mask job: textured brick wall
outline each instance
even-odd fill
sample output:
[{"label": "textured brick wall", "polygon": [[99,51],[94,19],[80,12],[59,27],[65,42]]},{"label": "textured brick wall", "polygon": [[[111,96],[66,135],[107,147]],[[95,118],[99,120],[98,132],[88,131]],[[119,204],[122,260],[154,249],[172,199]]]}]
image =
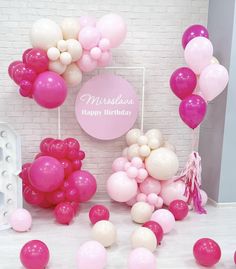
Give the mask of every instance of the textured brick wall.
[{"label": "textured brick wall", "polygon": [[[206,24],[208,0],[106,0],[44,0],[40,1],[20,0],[0,0],[0,61],[1,65],[0,72],[0,121],[10,122],[22,138],[22,153],[24,161],[30,161],[37,150],[40,140],[46,136],[57,136],[57,110],[46,110],[39,107],[34,102],[19,96],[16,90],[17,88],[7,75],[7,66],[12,60],[19,59],[23,50],[29,47],[29,33],[30,27],[35,20],[44,17],[52,19],[59,23],[65,17],[74,17],[89,14],[99,17],[110,12],[120,13],[126,20],[128,27],[128,35],[123,45],[113,51],[114,59],[113,66],[146,66],[146,88],[145,119],[144,124],[145,130],[152,128],[160,128],[169,140],[176,145],[178,155],[182,166],[191,149],[192,141],[191,131],[180,121],[178,114],[178,100],[170,91],[168,83],[171,72],[176,68],[184,64],[183,57],[183,52],[180,41],[183,30],[189,25],[195,23]],[[99,181],[99,190],[104,191],[104,183],[110,171],[112,160],[119,155],[124,146],[124,137],[110,142],[99,142],[84,134],[76,122],[74,114],[74,100],[79,88],[71,89],[69,96],[61,111],[62,137],[73,136],[79,138],[83,149],[88,153],[84,166],[96,175]],[[124,75],[136,88],[140,94],[142,79],[140,71],[129,71],[117,71],[116,73]],[[85,80],[98,72],[97,71],[83,78]],[[139,118],[137,125],[141,124]]]}]

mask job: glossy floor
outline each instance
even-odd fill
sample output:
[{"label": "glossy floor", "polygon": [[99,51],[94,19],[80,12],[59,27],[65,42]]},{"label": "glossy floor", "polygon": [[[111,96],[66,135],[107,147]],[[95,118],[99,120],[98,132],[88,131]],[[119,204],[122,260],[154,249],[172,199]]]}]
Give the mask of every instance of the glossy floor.
[{"label": "glossy floor", "polygon": [[[192,253],[192,247],[195,241],[202,237],[209,237],[214,239],[220,244],[222,251],[222,257],[220,263],[213,268],[216,269],[235,269],[236,267],[233,262],[233,254],[236,249],[236,208],[218,208],[207,205],[208,215],[198,215],[191,212],[186,220],[176,223],[175,229],[169,234],[165,236],[162,245],[158,247],[155,253],[157,260],[157,269],[171,268],[174,269],[185,269],[203,268],[195,263]],[[29,240],[36,239],[44,241],[49,247],[51,256],[48,269],[76,269],[76,253],[80,244],[91,239],[91,227],[88,220],[88,211],[92,203],[84,204],[79,214],[71,225],[67,226],[56,224],[53,217],[52,211],[48,210],[35,209],[30,208],[33,216],[33,226],[31,231],[27,233],[17,233],[11,230],[3,231],[0,232],[0,269],[18,269],[22,268],[19,259],[19,253],[22,245]],[[111,214],[111,220],[116,226],[118,230],[118,240],[116,245],[108,249],[108,264],[106,269],[127,269],[127,258],[131,250],[130,243],[130,236],[133,230],[137,225],[133,223],[130,219],[129,209],[124,206],[107,202],[106,205],[110,208]]]}]

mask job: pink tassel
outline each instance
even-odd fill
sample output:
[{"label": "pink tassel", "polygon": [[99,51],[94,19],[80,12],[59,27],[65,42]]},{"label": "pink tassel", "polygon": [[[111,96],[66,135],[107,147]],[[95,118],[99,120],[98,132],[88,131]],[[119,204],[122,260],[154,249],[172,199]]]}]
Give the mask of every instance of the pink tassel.
[{"label": "pink tassel", "polygon": [[180,180],[184,182],[186,186],[185,192],[184,196],[189,196],[188,201],[189,205],[193,200],[193,206],[195,211],[200,214],[207,214],[206,210],[202,207],[202,200],[200,191],[201,181],[201,174],[202,170],[201,163],[201,158],[198,152],[194,151],[190,154],[190,155],[185,167],[180,174],[180,175],[174,178],[176,182],[177,181]]}]

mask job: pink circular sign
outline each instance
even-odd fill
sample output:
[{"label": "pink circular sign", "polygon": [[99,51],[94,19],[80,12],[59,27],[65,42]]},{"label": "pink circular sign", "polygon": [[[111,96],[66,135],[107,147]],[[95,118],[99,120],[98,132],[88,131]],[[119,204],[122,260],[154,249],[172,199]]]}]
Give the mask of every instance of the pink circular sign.
[{"label": "pink circular sign", "polygon": [[131,129],[137,118],[138,114],[138,98],[132,85],[122,77],[111,74],[102,74],[92,78],[83,85],[77,97],[75,108],[76,117],[82,129],[92,137],[103,140],[109,140],[117,138],[121,136]]}]

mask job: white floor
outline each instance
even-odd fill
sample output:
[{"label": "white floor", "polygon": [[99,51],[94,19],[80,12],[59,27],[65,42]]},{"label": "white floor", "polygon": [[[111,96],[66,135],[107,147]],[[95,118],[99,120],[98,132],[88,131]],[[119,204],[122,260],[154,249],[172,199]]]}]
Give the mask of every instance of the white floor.
[{"label": "white floor", "polygon": [[[171,268],[174,269],[182,269],[203,268],[195,263],[192,253],[192,247],[195,241],[202,237],[209,237],[214,239],[220,244],[222,251],[222,257],[220,263],[213,269],[231,269],[236,268],[233,261],[233,254],[236,249],[236,208],[218,208],[207,205],[208,215],[198,215],[192,212],[189,215],[186,220],[176,223],[175,229],[169,234],[165,236],[162,245],[158,247],[155,253],[157,260],[157,269]],[[44,241],[49,247],[51,256],[48,268],[53,269],[76,269],[75,259],[77,250],[80,244],[91,239],[91,228],[88,218],[88,211],[93,203],[88,203],[82,206],[80,213],[71,225],[67,226],[56,224],[51,210],[46,210],[35,208],[31,210],[33,217],[33,226],[31,231],[27,233],[17,233],[12,230],[0,231],[0,269],[18,269],[22,268],[19,258],[19,253],[21,248],[28,240],[37,239]],[[116,245],[107,250],[109,259],[106,269],[127,269],[127,258],[131,250],[130,243],[130,234],[137,225],[131,222],[129,211],[127,207],[113,203],[106,203],[111,212],[111,221],[117,226],[118,232],[118,241]]]}]

